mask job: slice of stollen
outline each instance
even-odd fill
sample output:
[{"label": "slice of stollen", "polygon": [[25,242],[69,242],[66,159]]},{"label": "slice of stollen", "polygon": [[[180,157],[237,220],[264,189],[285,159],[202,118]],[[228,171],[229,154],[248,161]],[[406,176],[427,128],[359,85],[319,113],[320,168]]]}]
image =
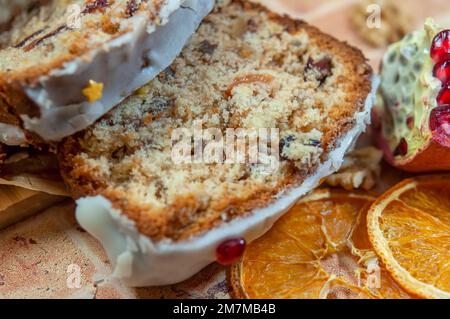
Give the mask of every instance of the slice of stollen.
[{"label": "slice of stollen", "polygon": [[35,1],[32,7],[24,6],[22,11],[15,15],[4,32],[0,33],[0,129],[9,133],[0,135],[0,144],[19,145],[55,142],[87,127],[134,91],[146,83],[168,66],[179,53],[204,16],[212,9],[215,0],[46,0]]},{"label": "slice of stollen", "polygon": [[[115,274],[134,286],[170,284],[186,279],[216,258],[216,250],[225,241],[236,238],[245,238],[248,242],[261,235],[302,196],[317,186],[321,179],[338,170],[346,151],[365,128],[373,101],[372,72],[361,52],[303,22],[271,13],[261,6],[242,1],[225,1],[219,1],[213,13],[208,16],[180,55],[168,69],[87,130],[67,139],[60,148],[62,174],[78,200],[77,218],[82,225],[103,243],[116,267]],[[250,147],[246,148],[242,162],[236,157],[227,158],[227,162],[210,162],[205,156],[210,146],[205,135],[226,136],[228,129],[265,130],[275,133],[268,138],[258,134],[261,148],[271,149],[266,154],[273,162],[260,158],[256,161],[251,160]],[[177,154],[179,145],[187,145],[187,161],[179,161]],[[237,154],[236,137],[230,145]],[[197,138],[200,130],[203,140]]]}]

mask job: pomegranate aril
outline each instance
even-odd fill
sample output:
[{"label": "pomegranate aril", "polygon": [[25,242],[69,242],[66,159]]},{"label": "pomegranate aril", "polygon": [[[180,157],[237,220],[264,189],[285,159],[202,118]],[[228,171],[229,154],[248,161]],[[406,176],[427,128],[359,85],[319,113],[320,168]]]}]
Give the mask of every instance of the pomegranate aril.
[{"label": "pomegranate aril", "polygon": [[435,77],[439,79],[442,83],[446,83],[450,81],[450,60],[449,60],[442,62],[435,65],[433,73]]},{"label": "pomegranate aril", "polygon": [[408,152],[408,144],[405,138],[402,138],[399,144],[395,150],[394,152],[394,156],[405,156]]},{"label": "pomegranate aril", "polygon": [[438,106],[450,105],[450,82],[446,82],[448,83],[444,84],[437,98]]},{"label": "pomegranate aril", "polygon": [[450,104],[448,105],[444,105],[436,108],[432,110],[430,117],[430,128],[433,134],[433,139],[437,142],[446,147],[450,147]]},{"label": "pomegranate aril", "polygon": [[433,132],[434,131],[440,126],[444,123],[450,123],[450,105],[443,105],[445,106],[438,107],[433,109],[430,116],[430,128]]},{"label": "pomegranate aril", "polygon": [[434,62],[439,63],[450,59],[450,30],[445,30],[437,34],[433,40],[430,52],[432,58]]},{"label": "pomegranate aril", "polygon": [[217,248],[216,253],[216,258],[218,263],[225,266],[230,265],[235,263],[239,260],[243,253],[245,249],[246,244],[245,239],[241,238],[235,238],[237,239],[232,239],[224,242]]}]

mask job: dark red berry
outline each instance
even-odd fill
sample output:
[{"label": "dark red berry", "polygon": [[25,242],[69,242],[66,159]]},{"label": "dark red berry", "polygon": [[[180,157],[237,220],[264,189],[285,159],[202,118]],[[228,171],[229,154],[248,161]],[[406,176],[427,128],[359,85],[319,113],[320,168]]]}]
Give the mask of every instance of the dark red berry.
[{"label": "dark red berry", "polygon": [[394,152],[394,156],[405,156],[408,152],[408,144],[405,138],[402,138],[399,144],[395,150]]},{"label": "dark red berry", "polygon": [[433,40],[431,48],[431,57],[435,63],[439,63],[450,59],[450,30],[445,30],[437,34]]},{"label": "dark red berry", "polygon": [[433,73],[435,77],[439,79],[442,83],[446,83],[450,81],[450,60],[446,60],[446,61],[439,63],[435,65]]},{"label": "dark red berry", "polygon": [[431,131],[433,132],[433,136],[434,140],[447,147],[450,147],[450,104],[448,105],[444,105],[436,108],[432,110],[430,117],[430,123],[429,123]]},{"label": "dark red berry", "polygon": [[219,264],[227,266],[235,263],[239,260],[243,253],[245,249],[246,243],[245,239],[241,238],[233,239],[224,242],[217,248],[216,253],[217,261]]},{"label": "dark red berry", "polygon": [[440,92],[439,93],[437,98],[438,106],[449,105],[450,103],[450,82],[446,82],[448,83],[444,84]]}]

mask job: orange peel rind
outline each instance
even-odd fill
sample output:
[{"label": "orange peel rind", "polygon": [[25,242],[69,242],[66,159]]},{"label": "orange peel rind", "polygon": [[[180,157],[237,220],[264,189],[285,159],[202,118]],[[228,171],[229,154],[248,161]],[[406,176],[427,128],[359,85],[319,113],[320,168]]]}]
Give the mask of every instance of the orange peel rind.
[{"label": "orange peel rind", "polygon": [[367,218],[369,237],[374,249],[389,272],[402,287],[409,292],[425,298],[450,298],[450,175],[437,175],[423,176],[405,180],[392,188],[374,202],[370,209]]}]

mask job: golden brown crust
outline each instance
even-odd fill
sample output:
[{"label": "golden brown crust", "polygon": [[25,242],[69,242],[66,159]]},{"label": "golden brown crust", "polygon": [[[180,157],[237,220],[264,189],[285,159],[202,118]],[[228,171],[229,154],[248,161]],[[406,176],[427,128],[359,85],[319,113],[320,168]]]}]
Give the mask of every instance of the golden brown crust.
[{"label": "golden brown crust", "polygon": [[[94,167],[87,165],[79,155],[83,150],[80,139],[85,138],[86,133],[84,132],[68,139],[61,145],[60,151],[61,163],[61,171],[64,178],[76,197],[83,196],[103,195],[107,198],[128,217],[135,222],[139,231],[155,240],[167,238],[175,240],[182,240],[201,233],[235,218],[248,216],[254,210],[265,206],[274,201],[277,195],[298,185],[308,176],[313,174],[317,166],[311,167],[306,171],[299,170],[292,164],[284,178],[280,179],[273,188],[261,187],[252,191],[246,196],[236,197],[230,196],[214,203],[214,209],[206,209],[194,194],[179,194],[173,204],[160,208],[136,203],[128,200],[126,191],[118,189],[111,189],[107,187],[109,177],[104,175]],[[354,114],[363,109],[366,99],[370,92],[372,71],[360,51],[325,34],[304,22],[270,13],[271,19],[284,27],[287,32],[292,33],[307,31],[311,42],[322,51],[337,57],[344,67],[345,71],[337,81],[345,86],[346,100],[351,107],[334,108],[328,115],[330,119],[330,124],[322,140],[324,151],[322,155],[322,161],[327,159],[329,152],[335,148],[337,141],[356,124]],[[262,6],[237,0],[233,3],[240,3],[247,11],[256,10],[260,12],[268,12]]]}]

